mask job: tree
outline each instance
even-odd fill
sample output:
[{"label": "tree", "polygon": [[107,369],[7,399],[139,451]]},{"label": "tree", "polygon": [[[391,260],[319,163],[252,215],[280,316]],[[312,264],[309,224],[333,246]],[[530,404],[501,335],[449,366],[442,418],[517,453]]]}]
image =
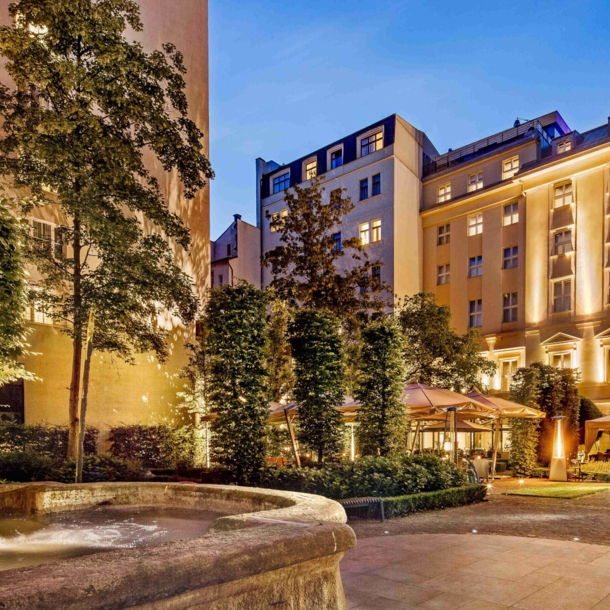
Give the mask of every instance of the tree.
[{"label": "tree", "polygon": [[293,313],[289,305],[285,301],[275,298],[271,301],[267,332],[269,345],[268,360],[269,382],[269,395],[270,401],[281,402],[291,396],[294,383],[294,377],[292,369],[292,360],[288,336],[288,332]]},{"label": "tree", "polygon": [[592,400],[582,396],[580,397],[579,414],[579,444],[584,444],[585,436],[585,423],[586,421],[602,417],[602,413]]},{"label": "tree", "polygon": [[28,331],[23,313],[28,304],[28,288],[25,265],[27,233],[22,223],[14,217],[12,205],[5,197],[0,197],[0,386],[18,379],[34,379],[33,375],[25,370],[17,361],[27,353],[27,337]]},{"label": "tree", "polygon": [[437,304],[433,294],[420,293],[410,297],[406,297],[399,308],[398,319],[405,338],[405,348],[404,355],[406,379],[416,378],[422,383],[462,391],[467,391],[477,384],[481,374],[494,375],[497,365],[480,354],[479,333],[471,328],[463,335],[459,335],[451,325],[451,312],[449,307]]},{"label": "tree", "polygon": [[[387,304],[382,295],[391,290],[384,282],[380,282],[373,276],[373,268],[381,266],[380,261],[370,261],[358,237],[343,239],[340,234],[343,217],[355,208],[350,197],[343,197],[341,189],[331,190],[329,203],[323,203],[324,191],[319,180],[313,180],[310,186],[302,188],[296,185],[285,192],[286,216],[278,217],[267,216],[271,221],[271,227],[279,233],[281,244],[264,255],[263,264],[271,268],[273,275],[271,286],[279,297],[292,305],[327,310],[343,320],[364,311],[383,309]],[[338,264],[348,258],[353,263],[342,265],[346,268],[341,270]]]},{"label": "tree", "polygon": [[335,409],[343,404],[345,389],[344,373],[345,369],[343,345],[338,318],[326,312],[308,308],[298,310],[290,329],[290,341],[294,362],[295,383],[294,390],[294,397],[299,406],[298,417],[298,434],[300,442],[317,452],[318,462],[322,462],[325,456],[330,456],[339,452],[343,442],[343,430],[342,415]]},{"label": "tree", "polygon": [[387,455],[404,449],[406,438],[406,418],[403,397],[404,386],[403,339],[400,328],[393,318],[387,317],[380,320],[372,322],[363,329],[362,335],[363,343],[355,397],[361,404],[357,418],[358,423],[357,434],[363,455]]},{"label": "tree", "polygon": [[266,294],[245,282],[240,282],[234,286],[224,285],[211,291],[206,307],[204,323],[207,327],[207,351],[209,355],[210,377],[210,401],[212,409],[216,416],[212,427],[215,434],[215,452],[220,462],[229,468],[238,482],[247,483],[254,482],[264,465],[265,449],[264,440],[269,413],[267,400],[266,341]]},{"label": "tree", "polygon": [[[0,27],[0,53],[7,59],[6,68],[15,83],[14,89],[0,87],[0,108],[5,136],[0,143],[0,175],[12,180],[12,187],[28,189],[29,194],[19,201],[24,214],[37,207],[51,207],[63,220],[53,239],[36,239],[30,255],[45,279],[37,285],[39,302],[46,313],[65,324],[63,329],[72,339],[72,369],[69,398],[69,456],[77,455],[79,426],[85,426],[79,408],[83,346],[88,328],[96,328],[87,351],[86,374],[93,349],[107,351],[131,362],[134,352],[153,351],[161,361],[167,356],[166,330],[156,322],[161,311],[171,313],[190,325],[198,308],[191,281],[173,261],[190,247],[189,231],[180,218],[169,210],[159,184],[144,162],[145,153],[181,181],[185,199],[193,198],[213,174],[201,144],[202,133],[188,117],[182,56],[171,43],[149,54],[125,37],[126,30],[142,31],[136,0],[20,0],[9,7],[15,25]],[[82,400],[86,405],[86,383]]]}]

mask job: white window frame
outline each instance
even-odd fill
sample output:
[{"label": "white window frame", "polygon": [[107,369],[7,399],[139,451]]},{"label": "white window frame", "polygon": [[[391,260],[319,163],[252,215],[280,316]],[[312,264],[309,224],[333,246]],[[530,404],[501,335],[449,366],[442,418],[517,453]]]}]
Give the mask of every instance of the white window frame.
[{"label": "white window frame", "polygon": [[574,201],[574,196],[573,185],[572,181],[568,181],[554,186],[553,191],[554,198],[553,199],[553,208],[556,209],[563,207],[567,205],[571,205]]},{"label": "white window frame", "polygon": [[519,252],[518,251],[518,245],[514,246],[508,247],[503,248],[503,269],[510,269],[518,267]]},{"label": "white window frame", "polygon": [[[553,254],[556,255],[566,254],[572,252],[573,252],[572,229],[563,229],[565,230],[558,231],[553,234]],[[561,236],[565,236],[561,241],[557,238]],[[565,239],[568,234],[569,238]]]},{"label": "white window frame", "polygon": [[451,236],[451,227],[450,223],[443,225],[439,225],[437,228],[437,246],[449,244]]},{"label": "white window frame", "polygon": [[[54,223],[36,218],[30,218],[31,233],[33,240],[41,242],[48,242],[50,251],[53,253],[54,258],[63,258],[66,254],[66,244],[61,241],[58,241],[58,230],[62,227]],[[39,238],[34,236],[35,227],[35,223],[44,226],[49,227],[50,236],[48,240],[44,238]]]},{"label": "white window frame", "polygon": [[483,180],[483,174],[482,170],[478,171],[468,175],[467,192],[474,192],[482,189],[484,185]]},{"label": "white window frame", "polygon": [[[30,304],[29,309],[29,321],[35,324],[48,325],[46,326],[53,325],[53,319],[47,314],[37,308],[36,303],[36,299],[34,299],[34,302]],[[36,292],[39,290],[34,286],[29,287]]]},{"label": "white window frame", "polygon": [[519,366],[519,357],[512,357],[510,358],[503,358],[499,360],[500,378],[500,389],[505,392],[510,390],[510,386],[513,378]]},{"label": "white window frame", "polygon": [[437,285],[444,285],[450,283],[450,264],[444,264],[446,265],[441,265],[437,267]]},{"label": "white window frame", "polygon": [[359,228],[359,232],[360,242],[362,246],[366,246],[370,244],[370,222],[360,223]]},{"label": "white window frame", "polygon": [[468,216],[468,236],[474,236],[483,233],[483,213],[478,213]]},{"label": "white window frame", "polygon": [[473,257],[469,257],[468,278],[476,277],[481,276],[483,272],[483,255],[477,255]]},{"label": "white window frame", "polygon": [[371,224],[371,243],[376,243],[382,241],[381,224],[381,219],[378,218],[373,220]]},{"label": "white window frame", "polygon": [[312,156],[303,162],[303,171],[304,181],[313,180],[318,176],[318,162],[316,156]]},{"label": "white window frame", "polygon": [[509,226],[513,224],[517,224],[519,221],[519,202],[514,202],[503,206],[503,226]]},{"label": "white window frame", "polygon": [[[332,171],[334,169],[338,169],[338,167],[342,167],[344,164],[344,156],[345,156],[343,143],[341,145],[333,147],[327,151],[327,165],[328,171]],[[332,168],[332,154],[339,151],[341,151],[341,157],[342,161],[340,165],[336,168]]]},{"label": "white window frame", "polygon": [[451,182],[447,182],[438,186],[437,202],[440,203],[448,201],[451,199]]},{"label": "white window frame", "polygon": [[519,156],[517,155],[507,159],[503,160],[502,165],[502,179],[504,180],[512,178],[519,170]]},{"label": "white window frame", "polygon": [[[502,323],[509,323],[518,321],[518,292],[512,292],[510,293],[503,293],[502,310]],[[513,297],[516,299],[513,302]],[[506,301],[508,296],[508,302]]]},{"label": "white window frame", "polygon": [[[573,285],[572,278],[566,278],[552,282],[552,309],[553,313],[563,313],[571,311],[573,306],[572,289]],[[562,287],[560,294],[556,294],[556,286],[561,285]],[[568,287],[566,291],[566,283]]]},{"label": "white window frame", "polygon": [[[357,157],[360,158],[372,154],[377,151],[382,149],[385,145],[385,131],[383,127],[377,127],[379,128],[372,129],[365,133],[361,135],[357,138]],[[381,134],[381,139],[380,137],[381,145],[376,144],[376,147],[374,151],[369,150],[366,154],[362,155],[362,141],[373,136],[376,136],[377,134]]]},{"label": "white window frame", "polygon": [[[475,299],[469,301],[469,328],[478,328],[482,327],[482,318],[483,312],[482,299]],[[474,309],[472,308],[474,303]]]},{"label": "white window frame", "polygon": [[[549,353],[549,364],[555,368],[563,369],[568,368],[573,368],[573,350],[568,350],[566,351],[555,351]],[[555,360],[557,357],[560,361],[559,366],[556,365]]]},{"label": "white window frame", "polygon": [[571,137],[557,143],[557,154],[563,154],[570,151],[572,147],[571,144]]}]

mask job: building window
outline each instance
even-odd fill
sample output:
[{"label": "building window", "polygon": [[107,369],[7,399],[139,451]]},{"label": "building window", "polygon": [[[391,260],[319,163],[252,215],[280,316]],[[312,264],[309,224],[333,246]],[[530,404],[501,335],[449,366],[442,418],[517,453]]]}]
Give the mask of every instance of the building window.
[{"label": "building window", "polygon": [[37,249],[41,250],[54,255],[54,257],[59,259],[64,257],[64,237],[62,232],[63,228],[59,226],[55,226],[47,222],[36,220],[32,220],[32,236],[36,244]]},{"label": "building window", "polygon": [[483,217],[482,212],[468,217],[468,236],[472,236],[483,233]]},{"label": "building window", "polygon": [[232,252],[231,243],[227,244],[227,257],[230,257]]},{"label": "building window", "polygon": [[445,264],[447,265],[438,266],[437,285],[441,285],[446,284],[450,282],[450,264]]},{"label": "building window", "polygon": [[437,230],[437,245],[442,245],[450,243],[450,224],[446,224],[438,227]]},{"label": "building window", "polygon": [[507,269],[514,268],[518,266],[518,246],[512,246],[514,247],[504,248],[503,251],[503,269]]},{"label": "building window", "polygon": [[383,147],[383,134],[381,131],[376,133],[361,140],[361,156],[365,156],[379,150]]},{"label": "building window", "polygon": [[219,286],[222,286],[223,284],[223,275],[221,274],[220,273],[218,277],[219,279]]},{"label": "building window", "polygon": [[501,390],[506,392],[510,390],[510,388],[513,376],[515,375],[518,367],[518,358],[511,359],[504,359],[500,361],[501,367]]},{"label": "building window", "polygon": [[363,179],[361,180],[360,181],[360,199],[361,201],[367,199],[368,199],[369,195],[368,194],[368,179]]},{"label": "building window", "polygon": [[373,288],[378,288],[381,284],[381,267],[379,266],[373,266],[372,271],[372,284]]},{"label": "building window", "polygon": [[513,322],[517,321],[518,317],[518,295],[517,291],[512,293],[505,293],[503,296],[503,323]]},{"label": "building window", "polygon": [[503,165],[502,166],[503,170],[502,175],[502,179],[505,180],[511,178],[518,172],[519,168],[519,156],[516,156],[509,159],[503,161]]},{"label": "building window", "polygon": [[305,167],[306,173],[306,180],[310,180],[316,178],[317,174],[317,160],[315,159],[308,162],[307,161]]},{"label": "building window", "polygon": [[289,187],[289,172],[281,175],[273,178],[273,194],[277,193],[282,192]]},{"label": "building window", "polygon": [[342,241],[341,232],[333,233],[332,237],[334,241],[334,247],[333,247],[335,251],[341,251],[342,247]]},{"label": "building window", "polygon": [[372,196],[376,196],[381,194],[381,181],[380,174],[377,174],[372,177]]},{"label": "building window", "polygon": [[558,154],[562,154],[571,150],[571,139],[568,139],[558,143],[557,148],[557,152]]},{"label": "building window", "polygon": [[482,327],[482,299],[475,300],[469,301],[469,327],[473,328]]},{"label": "building window", "polygon": [[553,289],[553,312],[556,313],[563,312],[571,310],[571,279],[554,282]]},{"label": "building window", "polygon": [[280,213],[278,212],[273,212],[270,216],[270,232],[273,233],[277,232],[279,230],[278,223],[278,222],[280,218]]},{"label": "building window", "polygon": [[555,186],[554,191],[554,208],[559,208],[573,203],[573,193],[572,184],[573,183],[569,182],[558,186]]},{"label": "building window", "polygon": [[451,200],[451,183],[444,183],[446,184],[439,185],[438,188],[437,202],[440,203]]},{"label": "building window", "polygon": [[468,181],[467,192],[473,192],[479,190],[483,188],[483,175],[481,171],[468,175]]},{"label": "building window", "polygon": [[503,221],[503,226],[508,226],[519,222],[519,207],[518,202],[515,202],[504,206]]},{"label": "building window", "polygon": [[[30,307],[30,321],[39,324],[52,325],[53,322],[51,317],[44,311],[41,303],[39,299],[34,299]],[[34,292],[38,292],[39,289],[37,287],[33,287]]]},{"label": "building window", "polygon": [[339,149],[332,152],[331,153],[331,169],[334,169],[343,165],[343,149]]},{"label": "building window", "polygon": [[566,230],[555,233],[554,238],[554,254],[558,255],[561,254],[565,254],[573,251],[572,240],[572,230]]},{"label": "building window", "polygon": [[372,221],[372,232],[371,241],[373,242],[377,242],[381,241],[381,219],[377,219]]},{"label": "building window", "polygon": [[469,266],[468,277],[474,277],[482,275],[482,256],[469,257]]},{"label": "building window", "polygon": [[361,245],[365,246],[370,243],[370,225],[368,222],[360,224],[359,228],[360,240]]},{"label": "building window", "polygon": [[563,352],[561,353],[552,353],[550,356],[550,362],[553,367],[562,369],[567,368],[572,368],[572,352]]}]

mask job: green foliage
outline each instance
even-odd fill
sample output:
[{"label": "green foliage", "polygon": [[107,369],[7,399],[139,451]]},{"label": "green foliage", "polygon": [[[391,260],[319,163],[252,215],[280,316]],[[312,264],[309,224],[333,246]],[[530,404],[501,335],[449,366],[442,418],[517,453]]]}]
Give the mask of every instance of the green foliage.
[{"label": "green foliage", "polygon": [[[0,453],[0,478],[13,482],[21,482],[44,481],[53,480],[53,473],[58,462],[51,457],[32,451],[14,451],[6,453]],[[72,480],[74,480],[74,474]]]},{"label": "green foliage", "polygon": [[361,404],[357,417],[359,425],[356,430],[362,453],[366,455],[386,455],[404,450],[406,439],[406,416],[403,402],[404,380],[404,364],[403,359],[404,343],[400,328],[393,318],[387,317],[370,323],[362,331],[362,345],[356,389],[354,396]]},{"label": "green foliage", "polygon": [[219,462],[231,469],[237,481],[247,482],[253,479],[264,465],[264,440],[268,415],[266,357],[266,294],[243,281],[234,286],[225,285],[211,291],[205,313],[207,344],[210,362],[210,403],[216,416],[212,426],[215,436],[214,452]]},{"label": "green foliage", "polygon": [[23,225],[13,214],[13,207],[5,197],[0,196],[0,385],[19,379],[31,379],[35,377],[16,362],[27,353],[27,337],[28,331],[23,313],[28,305],[28,286],[26,276],[25,262],[27,234]]},{"label": "green foliage", "polygon": [[305,468],[299,469],[288,467],[267,470],[261,485],[265,487],[317,494],[336,499],[367,496],[382,497],[397,496],[450,488],[465,484],[465,475],[452,464],[431,456],[403,456],[401,457],[367,457],[353,463],[327,464],[321,468]]},{"label": "green foliage", "polygon": [[197,429],[193,426],[185,426],[178,428],[174,428],[167,425],[134,425],[130,426],[118,426],[111,429],[110,434],[110,455],[123,460],[134,460],[149,468],[175,468],[179,466],[190,467],[196,465],[197,457],[201,452],[198,448],[200,441]]},{"label": "green foliage", "polygon": [[[109,454],[102,454],[85,456],[83,460],[83,482],[119,482],[140,481],[145,480],[145,472],[139,462],[124,460]],[[73,483],[75,479],[76,460],[72,459],[66,462],[59,468],[53,472],[53,480],[66,483]]]},{"label": "green foliage", "polygon": [[[0,453],[15,452],[33,453],[44,457],[48,457],[58,460],[65,458],[68,441],[68,427],[40,425],[25,425],[8,422],[1,422],[0,427]],[[99,432],[96,428],[87,427],[84,442],[84,449],[86,454],[96,454]]]},{"label": "green foliage", "polygon": [[592,400],[582,396],[580,397],[579,414],[579,444],[584,444],[585,430],[585,421],[603,417],[602,413]]},{"label": "green foliage", "polygon": [[448,306],[437,305],[434,294],[419,293],[411,297],[406,297],[399,308],[398,317],[405,339],[405,371],[407,380],[415,377],[419,382],[437,387],[453,389],[457,391],[468,391],[479,382],[481,374],[492,376],[496,370],[496,364],[482,356],[478,332],[474,329],[470,329],[463,335],[458,335],[451,325],[451,312]]},{"label": "green foliage", "polygon": [[290,329],[290,341],[294,363],[295,380],[294,397],[299,406],[298,425],[298,435],[301,443],[317,452],[319,463],[326,457],[339,453],[343,443],[343,430],[342,415],[335,409],[343,404],[345,389],[345,372],[344,353],[339,320],[333,315],[318,310],[303,308],[296,313]]},{"label": "green foliage", "polygon": [[515,418],[509,420],[509,424],[511,437],[511,460],[513,475],[518,476],[532,476],[537,466],[537,453],[540,431],[540,421],[535,419]]},{"label": "green foliage", "polygon": [[[209,356],[206,350],[205,336],[200,336],[195,343],[187,343],[185,346],[189,353],[187,366],[183,367],[177,376],[184,381],[183,390],[177,393],[182,402],[177,406],[184,409],[189,413],[204,416],[209,414],[210,406],[209,394],[210,390],[210,375]],[[205,334],[205,326],[201,325],[202,330]]]},{"label": "green foliage", "polygon": [[384,511],[387,518],[404,516],[412,513],[465,505],[483,501],[487,492],[486,486],[476,484],[435,491],[388,498],[384,498]]},{"label": "green foliage", "polygon": [[268,352],[269,392],[270,401],[279,402],[283,399],[288,400],[291,396],[294,384],[294,375],[292,369],[292,360],[290,346],[288,339],[288,332],[293,313],[289,305],[285,302],[275,298],[271,302],[267,331],[269,348]]},{"label": "green foliage", "polygon": [[292,456],[290,434],[287,428],[273,425],[267,425],[266,444],[266,448],[265,453],[267,457],[286,457],[291,458]]},{"label": "green foliage", "polygon": [[[391,290],[385,283],[376,283],[371,269],[382,264],[378,261],[371,261],[357,237],[342,239],[342,246],[339,250],[332,235],[341,230],[343,217],[355,208],[350,197],[343,197],[341,189],[332,190],[329,200],[325,202],[324,191],[319,180],[313,180],[310,186],[302,188],[296,185],[284,194],[284,203],[288,213],[285,217],[271,219],[271,227],[277,230],[282,244],[264,254],[263,263],[272,269],[273,277],[271,285],[278,297],[294,306],[326,310],[332,312],[342,320],[372,309],[381,309],[387,304],[382,295],[388,296]],[[349,265],[341,264],[341,272],[337,263],[349,259]]]}]

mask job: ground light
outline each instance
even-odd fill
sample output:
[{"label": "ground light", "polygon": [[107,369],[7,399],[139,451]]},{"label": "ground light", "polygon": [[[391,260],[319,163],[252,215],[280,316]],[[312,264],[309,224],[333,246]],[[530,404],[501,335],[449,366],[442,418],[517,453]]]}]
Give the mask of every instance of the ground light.
[{"label": "ground light", "polygon": [[549,480],[554,481],[567,481],[567,461],[565,455],[564,430],[564,416],[557,416],[553,417],[554,423],[554,431],[553,450],[549,475]]}]

